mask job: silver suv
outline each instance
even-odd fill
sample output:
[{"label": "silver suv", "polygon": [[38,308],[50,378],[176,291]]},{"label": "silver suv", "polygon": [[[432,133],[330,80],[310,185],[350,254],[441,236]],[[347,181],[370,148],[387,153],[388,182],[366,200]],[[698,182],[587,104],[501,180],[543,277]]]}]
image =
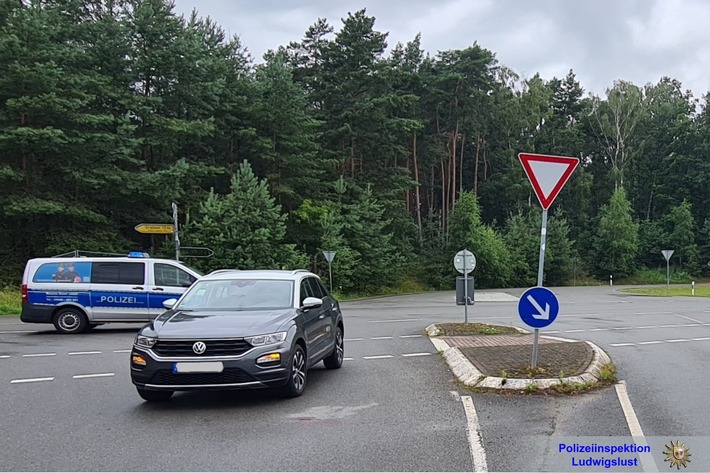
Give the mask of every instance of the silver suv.
[{"label": "silver suv", "polygon": [[233,389],[275,387],[288,397],[301,396],[306,386],[308,369],[321,361],[330,369],[341,368],[344,355],[344,324],[339,304],[327,291],[317,275],[307,271],[219,270],[201,278],[178,300],[174,299],[164,301],[165,312],[140,330],[135,339],[131,357],[131,379],[143,399],[150,401],[165,401],[176,391],[203,389]]}]

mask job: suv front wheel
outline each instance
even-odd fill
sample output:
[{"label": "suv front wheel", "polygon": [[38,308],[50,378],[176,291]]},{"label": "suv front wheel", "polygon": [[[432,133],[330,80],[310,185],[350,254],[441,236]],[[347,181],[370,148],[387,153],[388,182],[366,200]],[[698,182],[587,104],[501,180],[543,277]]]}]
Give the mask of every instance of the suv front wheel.
[{"label": "suv front wheel", "polygon": [[302,395],[305,389],[307,378],[307,360],[305,352],[300,344],[296,344],[291,359],[291,367],[289,373],[288,381],[282,389],[282,394],[286,397],[297,397]]}]

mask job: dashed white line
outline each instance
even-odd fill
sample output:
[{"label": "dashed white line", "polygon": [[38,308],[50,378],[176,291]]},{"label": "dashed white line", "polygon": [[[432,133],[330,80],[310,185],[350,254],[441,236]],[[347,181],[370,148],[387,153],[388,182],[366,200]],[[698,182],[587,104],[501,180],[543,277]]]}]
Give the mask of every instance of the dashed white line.
[{"label": "dashed white line", "polygon": [[0,355],[0,359],[6,359],[11,357],[8,355]]},{"label": "dashed white line", "polygon": [[19,379],[11,380],[11,384],[29,383],[36,382],[53,381],[55,377],[45,377],[43,378],[39,378]]},{"label": "dashed white line", "polygon": [[354,358],[347,358],[347,357],[342,360],[346,361],[354,361]]},{"label": "dashed white line", "polygon": [[677,327],[680,325],[678,324],[671,324],[667,325],[660,325],[657,327],[662,328],[670,328]]},{"label": "dashed white line", "polygon": [[606,328],[595,328],[593,329],[589,329],[589,331],[607,331],[612,329]]},{"label": "dashed white line", "polygon": [[432,353],[427,353],[423,352],[421,353],[416,353],[402,354],[402,356],[407,357],[427,356],[432,355]]},{"label": "dashed white line", "polygon": [[372,320],[368,322],[376,323],[380,323],[399,322],[407,322],[418,321],[422,319],[391,319],[389,320]]},{"label": "dashed white line", "polygon": [[36,331],[28,330],[13,330],[11,331],[0,331],[0,334],[4,334],[21,333],[32,333]]},{"label": "dashed white line", "polygon": [[653,325],[649,325],[651,326],[642,326],[636,327],[639,329],[650,329],[657,328],[657,326]]},{"label": "dashed white line", "polygon": [[638,342],[638,345],[645,345],[656,344],[660,344],[665,343],[662,341],[646,341],[642,342]]},{"label": "dashed white line", "polygon": [[691,341],[688,339],[672,339],[668,340],[664,340],[669,343],[682,342],[686,342]]},{"label": "dashed white line", "polygon": [[572,333],[579,332],[583,332],[586,330],[584,329],[575,329],[571,330],[566,330],[565,333]]},{"label": "dashed white line", "polygon": [[419,338],[424,336],[422,335],[402,335],[404,336],[400,336],[400,338]]},{"label": "dashed white line", "polygon": [[474,472],[487,472],[487,463],[485,450],[483,444],[478,418],[471,396],[461,396],[461,398],[467,420],[467,435],[472,458]]},{"label": "dashed white line", "polygon": [[615,347],[622,346],[634,346],[637,344],[633,343],[612,343],[609,345]]},{"label": "dashed white line", "polygon": [[693,341],[705,341],[710,340],[710,337],[702,337],[698,338],[692,338]]},{"label": "dashed white line", "polygon": [[95,374],[74,375],[73,378],[74,379],[97,378],[100,377],[111,377],[115,375],[115,373],[99,373]]},{"label": "dashed white line", "polygon": [[71,356],[74,355],[85,355],[96,354],[100,354],[103,352],[99,351],[86,351],[82,352],[70,352],[67,354]]},{"label": "dashed white line", "polygon": [[[645,441],[644,435],[639,422],[629,398],[625,380],[621,380],[618,384],[615,385],[616,391],[632,437],[634,437],[636,445],[647,445]],[[643,453],[639,455],[642,465],[643,471],[654,472],[659,472],[651,454]]]},{"label": "dashed white line", "polygon": [[124,349],[120,350],[114,350],[113,353],[129,353],[132,351],[129,349]]},{"label": "dashed white line", "polygon": [[693,323],[689,324],[684,324],[681,326],[686,327],[692,327],[701,326],[704,324],[698,323]]},{"label": "dashed white line", "polygon": [[41,353],[39,354],[24,354],[21,356],[26,357],[43,357],[56,356],[56,353]]},{"label": "dashed white line", "polygon": [[387,336],[383,336],[379,337],[375,337],[369,338],[372,340],[387,340],[392,339],[395,337]]},{"label": "dashed white line", "polygon": [[368,360],[378,359],[393,358],[393,355],[377,355],[375,356],[364,356],[363,359]]},{"label": "dashed white line", "polygon": [[348,339],[344,339],[344,341],[362,341],[365,339],[361,338],[352,338]]}]

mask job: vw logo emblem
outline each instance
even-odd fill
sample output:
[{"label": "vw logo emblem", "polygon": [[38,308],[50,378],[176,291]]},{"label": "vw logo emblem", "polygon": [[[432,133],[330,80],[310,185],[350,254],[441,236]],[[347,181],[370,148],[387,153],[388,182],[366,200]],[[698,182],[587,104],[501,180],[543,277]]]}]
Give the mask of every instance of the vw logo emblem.
[{"label": "vw logo emblem", "polygon": [[194,352],[194,353],[199,355],[204,353],[205,352],[207,347],[205,343],[201,341],[198,341],[193,344],[192,348]]}]

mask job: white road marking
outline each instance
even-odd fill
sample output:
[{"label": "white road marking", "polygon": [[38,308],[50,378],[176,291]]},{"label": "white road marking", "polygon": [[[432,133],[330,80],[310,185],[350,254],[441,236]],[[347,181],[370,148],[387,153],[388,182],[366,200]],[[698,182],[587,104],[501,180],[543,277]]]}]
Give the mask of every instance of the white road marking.
[{"label": "white road marking", "polygon": [[467,434],[471,453],[474,472],[487,472],[487,463],[485,450],[483,444],[478,418],[471,396],[461,396],[461,398],[467,420]]},{"label": "white road marking", "polygon": [[425,356],[432,355],[432,353],[427,353],[421,352],[423,353],[416,353],[402,354],[402,356],[407,357]]},{"label": "white road marking", "polygon": [[690,317],[675,313],[674,315],[696,323],[701,324],[704,322]]},{"label": "white road marking", "polygon": [[616,347],[620,346],[635,346],[635,343],[613,343],[609,345],[612,346]]},{"label": "white road marking", "polygon": [[74,379],[97,378],[100,377],[111,377],[115,375],[115,373],[99,373],[95,374],[74,375],[73,378]]},{"label": "white road marking", "polygon": [[586,330],[584,329],[574,329],[572,330],[567,330],[564,332],[568,333],[583,332]]},{"label": "white road marking", "polygon": [[43,357],[56,356],[56,353],[41,353],[39,354],[24,354],[21,356],[26,357]]},{"label": "white road marking", "polygon": [[45,378],[40,378],[20,379],[16,379],[11,381],[11,384],[28,383],[34,382],[53,381],[55,377],[43,377]]},{"label": "white road marking", "polygon": [[344,341],[362,341],[365,339],[361,338],[352,338],[348,339],[344,339]]},{"label": "white road marking", "polygon": [[692,323],[690,324],[682,324],[683,327],[692,327],[701,326],[704,324],[698,323]]},{"label": "white road marking", "polygon": [[113,353],[129,353],[133,350],[128,349],[125,349],[121,350],[114,350]]},{"label": "white road marking", "polygon": [[[616,391],[630,431],[632,437],[634,437],[637,445],[647,446],[642,429],[629,398],[625,380],[621,380],[618,384],[615,385]],[[658,472],[658,469],[650,453],[640,453],[639,457],[641,461],[643,471],[648,472]]]},{"label": "white road marking", "polygon": [[595,328],[593,329],[589,329],[589,331],[607,331],[612,329],[606,328]]},{"label": "white road marking", "polygon": [[345,358],[342,360],[347,361],[354,361],[354,358]]},{"label": "white road marking", "polygon": [[672,328],[677,327],[680,325],[678,324],[671,324],[667,325],[663,325],[657,326],[660,328]]},{"label": "white road marking", "polygon": [[616,328],[611,328],[611,330],[630,330],[634,328],[632,327],[614,327]]},{"label": "white road marking", "polygon": [[703,341],[710,340],[710,337],[701,337],[699,338],[694,338],[691,340],[696,341]]},{"label": "white road marking", "polygon": [[369,338],[372,340],[385,340],[392,339],[395,337],[387,336],[383,336],[379,337],[375,337]]},{"label": "white road marking", "polygon": [[375,356],[364,356],[363,359],[369,360],[378,359],[393,358],[393,355],[377,355]]},{"label": "white road marking", "polygon": [[83,352],[69,352],[68,355],[83,355],[96,354],[100,354],[103,352],[99,351],[87,351]]},{"label": "white road marking", "polygon": [[422,319],[391,319],[389,320],[372,320],[368,322],[376,323],[380,323],[399,322],[407,322],[418,321]]},{"label": "white road marking", "polygon": [[681,342],[686,342],[691,341],[688,339],[673,339],[669,340],[665,340],[665,341],[670,343]]},{"label": "white road marking", "polygon": [[452,397],[456,402],[460,401],[460,397],[458,392],[454,391],[450,391],[450,394]]},{"label": "white road marking", "polygon": [[561,332],[559,331],[556,330],[552,331],[545,331],[546,334],[559,333]]},{"label": "white road marking", "polygon": [[419,338],[424,336],[422,335],[403,335],[405,336],[400,336],[400,338]]},{"label": "white road marking", "polygon": [[638,342],[638,345],[643,345],[656,344],[660,344],[665,343],[662,341],[646,341],[642,342]]},{"label": "white road marking", "polygon": [[8,355],[0,355],[0,359],[6,359],[11,357]]},{"label": "white road marking", "polygon": [[0,331],[0,334],[4,334],[21,333],[32,333],[36,331],[26,330],[13,330],[11,331]]},{"label": "white road marking", "polygon": [[657,328],[657,326],[653,325],[649,326],[642,326],[636,327],[639,329],[648,329]]}]

